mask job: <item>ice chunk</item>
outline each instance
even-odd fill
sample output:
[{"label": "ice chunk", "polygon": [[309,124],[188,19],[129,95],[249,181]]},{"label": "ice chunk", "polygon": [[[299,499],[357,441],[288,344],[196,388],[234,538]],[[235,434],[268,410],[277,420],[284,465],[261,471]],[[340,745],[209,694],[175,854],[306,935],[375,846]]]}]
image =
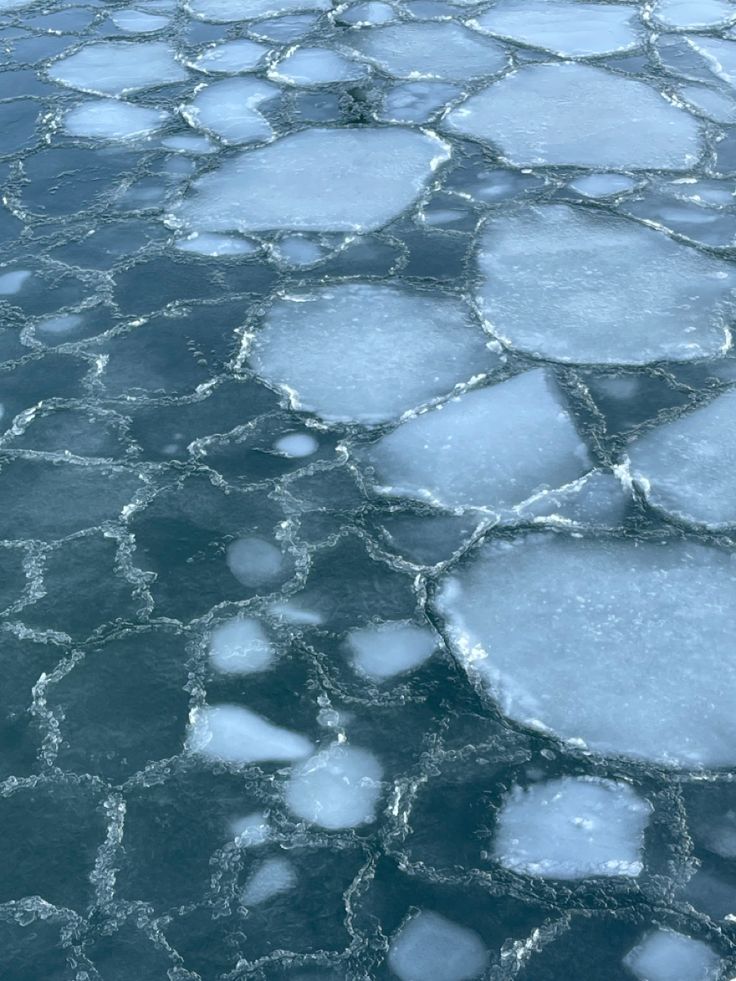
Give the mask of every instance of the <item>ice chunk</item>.
[{"label": "ice chunk", "polygon": [[32,273],[27,270],[14,270],[6,273],[0,273],[0,296],[9,296],[18,293],[26,282],[31,277]]},{"label": "ice chunk", "polygon": [[320,18],[317,14],[302,13],[289,16],[281,16],[251,24],[249,28],[251,34],[259,39],[274,42],[280,44],[287,44],[299,40],[310,32]]},{"label": "ice chunk", "polygon": [[700,85],[685,85],[680,88],[679,93],[681,98],[694,108],[713,121],[728,124],[736,124],[736,99],[726,93],[714,90],[708,87]]},{"label": "ice chunk", "polygon": [[367,750],[334,742],[328,749],[316,754],[295,767],[285,789],[286,802],[290,810],[299,818],[331,830],[358,826],[374,821],[381,790],[382,768],[375,756]]},{"label": "ice chunk", "polygon": [[263,148],[248,151],[226,161],[219,169],[194,181],[195,194],[184,199],[174,216],[188,226],[205,230],[247,232],[286,229],[325,231],[356,231],[380,228],[414,202],[437,166],[449,158],[449,147],[435,136],[397,127],[374,129],[368,127],[337,129],[314,128],[289,135]]},{"label": "ice chunk", "polygon": [[726,324],[732,310],[736,272],[730,264],[676,242],[660,232],[626,219],[564,205],[527,206],[489,219],[482,238],[479,259],[482,276],[479,300],[490,330],[514,350],[569,363],[638,364],[662,360],[683,361],[723,354],[731,344]]},{"label": "ice chunk", "polygon": [[84,103],[67,113],[64,118],[64,128],[69,135],[91,138],[111,140],[126,140],[146,137],[159,130],[169,117],[167,112],[129,104],[115,99],[101,99],[96,101]]},{"label": "ice chunk", "polygon": [[453,650],[467,669],[498,700],[504,713],[521,724],[540,728],[601,753],[650,760],[673,767],[727,766],[736,761],[732,732],[733,706],[736,702],[736,668],[732,656],[732,610],[736,595],[736,561],[727,551],[677,539],[661,543],[577,538],[551,534],[523,536],[512,543],[487,543],[443,585],[437,607],[445,618]]},{"label": "ice chunk", "polygon": [[503,866],[528,875],[560,879],[576,879],[592,876],[638,876],[642,869],[644,834],[651,810],[649,803],[641,799],[628,784],[587,777],[565,777],[525,788],[514,787],[499,811],[494,841],[494,855]]},{"label": "ice chunk", "polygon": [[630,445],[627,450],[632,478],[653,505],[681,520],[719,530],[736,524],[736,389],[731,389],[708,404],[646,433]]},{"label": "ice chunk", "polygon": [[297,267],[310,265],[323,258],[328,250],[317,241],[300,234],[294,234],[281,237],[272,247],[272,253],[280,263]]},{"label": "ice chunk", "polygon": [[640,981],[715,981],[720,975],[720,959],[707,944],[670,930],[659,929],[649,935],[625,957],[624,963]]},{"label": "ice chunk", "polygon": [[492,361],[483,333],[475,326],[464,303],[450,297],[407,291],[377,284],[341,284],[298,297],[277,300],[266,315],[264,326],[253,341],[250,360],[255,371],[264,379],[285,389],[295,407],[316,412],[325,419],[375,424],[398,416],[403,412],[453,390],[454,386],[483,371]]},{"label": "ice chunk", "polygon": [[527,167],[555,165],[628,170],[690,170],[702,154],[701,129],[692,115],[670,103],[658,92],[645,83],[584,64],[560,63],[527,65],[485,88],[449,113],[444,122],[452,131],[491,143],[515,166]]},{"label": "ice chunk", "polygon": [[187,79],[187,73],[176,60],[172,48],[164,42],[104,42],[89,44],[58,60],[49,67],[48,74],[53,80],[70,87],[95,94],[116,96],[142,89],[150,88]]},{"label": "ice chunk", "polygon": [[66,333],[70,333],[82,325],[84,318],[78,314],[64,314],[46,318],[37,324],[36,330],[48,335],[62,335]]},{"label": "ice chunk", "polygon": [[215,233],[194,233],[176,241],[176,247],[179,251],[211,256],[234,256],[251,255],[259,250],[259,246],[255,243],[246,239],[232,236],[228,236]]},{"label": "ice chunk", "polygon": [[574,0],[500,0],[470,24],[476,28],[494,35],[545,50],[564,57],[598,56],[627,50],[638,46],[643,40],[636,28],[636,9],[622,4],[581,2]]},{"label": "ice chunk", "polygon": [[431,116],[461,94],[461,87],[446,82],[432,81],[423,81],[419,82],[409,82],[398,85],[389,90],[385,97],[383,107],[379,115],[380,119],[409,123],[422,123],[428,121]]},{"label": "ice chunk", "polygon": [[348,41],[352,49],[394,77],[412,79],[426,78],[465,82],[472,78],[491,76],[506,69],[509,62],[507,50],[495,41],[483,37],[463,26],[450,21],[438,23],[405,23],[359,31]]},{"label": "ice chunk", "polygon": [[434,981],[470,981],[481,976],[485,971],[489,961],[489,954],[481,939],[474,931],[457,924],[434,912],[423,910],[404,924],[391,942],[387,961],[393,973],[403,981],[426,981],[430,978]]},{"label": "ice chunk", "polygon": [[430,411],[411,418],[363,452],[360,458],[376,471],[372,479],[382,493],[423,500],[449,508],[512,508],[548,486],[556,487],[579,478],[590,466],[588,455],[563,404],[544,369],[534,369],[492,386],[471,391]]},{"label": "ice chunk", "polygon": [[195,710],[192,714],[185,746],[189,752],[205,756],[211,759],[237,764],[244,764],[256,762],[289,762],[303,759],[312,752],[312,745],[305,737],[286,729],[274,725],[251,711],[240,706],[223,704],[214,706],[203,706]]},{"label": "ice chunk", "polygon": [[172,150],[188,153],[199,154],[210,154],[216,151],[217,148],[208,137],[185,133],[164,138],[161,142],[163,146]]},{"label": "ice chunk", "polygon": [[161,30],[170,23],[170,17],[158,15],[135,9],[123,9],[114,12],[111,16],[112,22],[121,30],[131,33],[149,33]]},{"label": "ice chunk", "polygon": [[283,564],[283,556],[279,549],[268,541],[255,537],[247,537],[235,541],[228,546],[226,559],[228,567],[234,576],[243,584],[251,587],[266,584],[275,580],[281,572]]},{"label": "ice chunk", "polygon": [[354,3],[345,10],[339,13],[339,22],[356,26],[367,26],[384,24],[396,19],[396,14],[392,6],[379,0],[365,0],[365,2]]},{"label": "ice chunk", "polygon": [[280,90],[271,84],[255,78],[232,78],[214,82],[200,89],[190,103],[182,109],[183,115],[191,125],[212,133],[228,144],[239,144],[269,140],[273,134],[271,126],[257,108],[262,103],[280,95]]},{"label": "ice chunk", "polygon": [[272,837],[266,815],[262,812],[256,811],[232,821],[230,827],[237,844],[242,847],[257,847],[267,842]]},{"label": "ice chunk", "polygon": [[280,454],[288,458],[300,458],[312,455],[318,450],[319,444],[316,438],[309,433],[303,432],[294,432],[286,435],[277,440],[274,444],[274,450]]},{"label": "ice chunk", "polygon": [[329,10],[331,6],[330,0],[189,0],[186,6],[190,14],[199,19],[222,23],[227,23],[264,17],[274,16],[278,14],[304,10]]},{"label": "ice chunk", "polygon": [[298,86],[312,86],[360,79],[365,76],[366,70],[364,66],[351,61],[331,49],[316,47],[299,47],[290,52],[269,72],[269,76],[275,80]]},{"label": "ice chunk", "polygon": [[736,42],[714,37],[693,36],[686,39],[693,51],[702,58],[704,62],[712,73],[733,87],[736,87]]},{"label": "ice chunk", "polygon": [[295,887],[297,880],[296,870],[291,862],[284,858],[278,857],[265,860],[253,873],[247,882],[241,894],[241,903],[245,906],[253,906],[266,902],[275,896],[291,890]]},{"label": "ice chunk", "polygon": [[234,74],[253,71],[259,66],[268,50],[267,46],[248,39],[238,39],[213,45],[201,53],[191,64],[193,68],[206,73],[217,74]]},{"label": "ice chunk", "polygon": [[674,30],[697,30],[728,25],[736,20],[736,10],[733,5],[725,0],[658,0],[653,5],[651,16],[657,25]]},{"label": "ice chunk", "polygon": [[608,197],[620,194],[630,190],[635,186],[635,181],[630,177],[624,174],[588,174],[571,181],[570,188],[585,197],[595,199]]},{"label": "ice chunk", "polygon": [[217,671],[228,674],[249,674],[267,669],[275,662],[275,652],[273,646],[258,620],[251,617],[234,617],[214,629],[211,634],[209,650],[210,660]]},{"label": "ice chunk", "polygon": [[347,642],[352,654],[352,664],[357,671],[377,680],[383,680],[412,670],[426,661],[437,648],[437,639],[433,631],[425,627],[420,627],[406,621],[394,621],[349,631]]}]

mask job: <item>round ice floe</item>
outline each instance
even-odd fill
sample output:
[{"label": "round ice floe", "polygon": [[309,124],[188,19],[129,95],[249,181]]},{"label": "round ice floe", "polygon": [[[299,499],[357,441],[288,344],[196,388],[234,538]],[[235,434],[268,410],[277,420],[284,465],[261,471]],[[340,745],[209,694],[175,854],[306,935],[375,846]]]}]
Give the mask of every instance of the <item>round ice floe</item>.
[{"label": "round ice floe", "polygon": [[437,648],[437,638],[432,630],[403,621],[395,621],[352,630],[348,634],[347,643],[351,652],[353,666],[359,672],[377,680],[383,680],[414,669],[426,661]]},{"label": "round ice floe", "polygon": [[661,543],[576,538],[552,534],[523,536],[512,543],[486,543],[443,584],[436,604],[446,621],[452,648],[468,671],[497,699],[506,715],[523,724],[548,731],[598,752],[654,761],[667,766],[686,768],[730,766],[736,762],[736,744],[733,738],[733,709],[736,702],[736,665],[733,658],[733,608],[736,601],[736,559],[726,550],[676,539]]},{"label": "round ice floe", "polygon": [[387,961],[393,973],[403,981],[469,981],[483,974],[488,964],[489,954],[482,940],[475,932],[431,911],[422,911],[404,924],[391,942]]},{"label": "round ice floe", "polygon": [[708,945],[702,942],[670,930],[656,930],[647,937],[625,957],[624,962],[634,976],[642,981],[715,981],[720,975],[720,959]]},{"label": "round ice floe", "polygon": [[187,750],[214,760],[238,764],[258,762],[288,762],[304,759],[312,750],[312,745],[305,737],[274,725],[251,711],[236,705],[202,706],[193,712],[187,736],[186,745]]},{"label": "round ice floe", "polygon": [[85,103],[68,112],[64,118],[64,129],[70,135],[96,139],[115,140],[127,140],[149,136],[159,130],[169,117],[167,112],[133,105],[114,99],[102,99],[97,101]]},{"label": "round ice floe", "polygon": [[454,386],[489,368],[493,362],[483,334],[472,321],[467,307],[459,300],[440,295],[406,291],[382,285],[347,284],[324,288],[303,296],[275,301],[251,347],[251,364],[263,379],[286,390],[296,408],[315,412],[327,420],[375,424],[398,416],[403,412],[451,391]]},{"label": "round ice floe", "polygon": [[396,19],[396,13],[391,5],[380,0],[366,0],[366,2],[360,2],[351,5],[339,13],[339,22],[355,26],[363,26],[384,24]]},{"label": "round ice floe", "polygon": [[253,873],[248,880],[241,894],[240,900],[242,905],[247,907],[261,904],[280,894],[290,891],[296,886],[297,880],[296,870],[291,862],[284,858],[278,857],[265,860]]},{"label": "round ice floe", "polygon": [[331,49],[314,47],[304,47],[296,49],[288,54],[269,72],[269,76],[275,80],[298,86],[313,86],[360,79],[366,75],[366,67],[349,60]]},{"label": "round ice floe", "polygon": [[687,38],[689,49],[702,59],[702,63],[711,73],[736,88],[736,45],[733,41],[715,37],[699,36],[692,36]]},{"label": "round ice floe", "polygon": [[452,131],[488,142],[496,146],[510,163],[522,167],[555,165],[628,170],[690,170],[703,151],[699,124],[689,113],[672,105],[658,92],[645,83],[584,64],[557,63],[529,65],[507,75],[451,111],[444,122]]},{"label": "round ice floe", "polygon": [[309,433],[301,432],[294,432],[286,435],[277,440],[274,444],[274,450],[286,457],[291,458],[300,458],[312,455],[318,450],[319,444],[316,438]]},{"label": "round ice floe", "polygon": [[83,91],[104,95],[120,95],[141,89],[149,88],[186,79],[187,73],[176,60],[172,49],[166,42],[104,42],[89,44],[52,64],[48,71],[49,76],[57,82]]},{"label": "round ice floe", "polygon": [[208,48],[203,52],[191,63],[194,68],[205,73],[220,74],[235,74],[255,70],[269,49],[264,45],[249,39],[238,39],[214,45]]},{"label": "round ice floe", "polygon": [[170,23],[170,18],[165,16],[153,14],[131,8],[116,11],[111,14],[111,20],[119,29],[130,33],[140,33],[144,34],[155,32],[164,28]]},{"label": "round ice floe", "polygon": [[247,537],[235,541],[228,546],[226,559],[228,567],[234,576],[243,584],[251,587],[263,585],[274,581],[280,574],[283,563],[283,555],[277,547],[268,541],[255,537]]},{"label": "round ice floe", "polygon": [[289,229],[309,231],[364,231],[381,227],[408,207],[419,195],[436,167],[450,156],[448,146],[435,136],[397,127],[375,128],[366,127],[337,129],[312,128],[284,137],[266,146],[230,158],[218,169],[193,182],[194,194],[183,199],[172,218],[194,229],[244,232]]},{"label": "round ice floe", "polygon": [[478,298],[489,329],[510,347],[535,356],[570,363],[639,364],[662,360],[683,361],[723,354],[731,344],[727,323],[735,306],[736,270],[733,265],[679,243],[660,232],[624,218],[563,205],[527,206],[489,219],[482,237],[478,261],[482,277]]},{"label": "round ice floe", "polygon": [[210,661],[217,671],[228,674],[248,674],[262,671],[270,667],[275,659],[275,652],[272,644],[258,620],[251,617],[234,617],[214,629],[211,634],[209,648]]},{"label": "round ice floe", "polygon": [[381,790],[382,768],[375,756],[367,750],[336,743],[316,754],[295,767],[285,789],[286,802],[290,810],[299,818],[332,830],[357,826],[374,821]]},{"label": "round ice floe", "polygon": [[189,124],[214,134],[227,144],[241,144],[268,140],[274,134],[270,124],[258,110],[258,106],[279,95],[281,91],[271,84],[256,78],[230,78],[216,81],[199,90],[190,103],[182,109],[182,113]]},{"label": "round ice floe", "polygon": [[653,6],[651,16],[657,25],[676,30],[697,30],[727,25],[736,20],[736,8],[726,0],[656,0]]},{"label": "round ice floe", "polygon": [[499,811],[494,839],[494,856],[501,864],[515,871],[547,878],[576,879],[592,876],[638,876],[642,869],[642,853],[645,830],[652,807],[639,797],[628,784],[592,778],[563,778],[533,785],[525,789],[515,786]]},{"label": "round ice floe", "polygon": [[227,23],[277,15],[283,13],[305,10],[329,10],[331,6],[330,0],[188,0],[186,7],[191,14],[199,19],[222,23]]}]

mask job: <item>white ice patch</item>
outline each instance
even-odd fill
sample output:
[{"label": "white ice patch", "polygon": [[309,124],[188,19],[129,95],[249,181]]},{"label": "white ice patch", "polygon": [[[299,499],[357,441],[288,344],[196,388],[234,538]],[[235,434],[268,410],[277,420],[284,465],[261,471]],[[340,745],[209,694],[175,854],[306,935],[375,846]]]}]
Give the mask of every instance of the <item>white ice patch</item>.
[{"label": "white ice patch", "polygon": [[0,296],[9,296],[18,293],[26,282],[32,275],[30,271],[26,270],[15,270],[10,272],[0,273]]},{"label": "white ice patch", "polygon": [[351,630],[347,637],[347,645],[350,650],[353,667],[360,673],[379,681],[413,670],[425,662],[438,647],[437,638],[432,630],[404,621],[394,621]]},{"label": "white ice patch", "polygon": [[319,444],[316,438],[309,433],[303,432],[294,432],[286,435],[278,439],[274,444],[274,450],[285,457],[290,458],[302,458],[314,454],[319,448]]},{"label": "white ice patch", "polygon": [[268,50],[267,46],[248,39],[238,39],[213,45],[206,49],[191,62],[191,66],[199,71],[210,74],[235,74],[253,71],[259,66]]},{"label": "white ice patch", "polygon": [[366,67],[349,60],[331,49],[316,47],[302,47],[291,51],[269,71],[269,77],[275,80],[297,86],[315,86],[361,79],[366,75]]},{"label": "white ice patch", "polygon": [[199,90],[189,104],[182,108],[182,113],[187,122],[218,137],[226,144],[241,144],[268,140],[274,135],[271,125],[258,110],[259,105],[279,95],[280,91],[276,86],[255,78],[232,78],[214,82]]},{"label": "white ice patch", "polygon": [[199,230],[248,232],[286,229],[339,232],[369,230],[381,227],[411,205],[423,189],[436,167],[449,158],[448,146],[434,135],[393,127],[381,128],[309,129],[282,138],[264,147],[242,153],[192,183],[195,193],[182,200],[173,219]]},{"label": "white ice patch", "polygon": [[680,97],[692,107],[713,121],[726,124],[736,124],[736,98],[726,93],[718,91],[702,85],[685,85],[680,88],[679,93]]},{"label": "white ice patch", "polygon": [[489,329],[514,350],[567,363],[640,364],[661,360],[684,361],[723,354],[731,344],[726,325],[732,311],[736,272],[731,264],[679,243],[660,232],[623,218],[563,205],[529,206],[489,219],[481,240],[479,263],[483,278],[478,297]]},{"label": "white ice patch", "polygon": [[241,894],[240,900],[242,905],[247,907],[262,904],[276,896],[292,890],[297,885],[297,875],[293,864],[284,858],[279,857],[268,859],[261,863],[248,880]]},{"label": "white ice patch", "polygon": [[43,320],[37,324],[36,330],[43,334],[56,335],[61,335],[69,333],[79,327],[83,323],[84,319],[80,314],[61,314]]},{"label": "white ice patch", "polygon": [[595,199],[611,197],[628,191],[635,187],[636,182],[630,177],[624,174],[594,174],[583,175],[572,181],[569,186],[573,190],[585,197]]},{"label": "white ice patch", "polygon": [[443,584],[437,607],[446,620],[453,650],[470,673],[477,677],[509,717],[522,724],[548,731],[600,753],[649,760],[668,766],[684,768],[729,766],[736,762],[736,747],[733,740],[733,707],[736,702],[736,665],[731,653],[733,645],[732,609],[736,599],[736,562],[728,552],[689,541],[670,540],[666,544],[547,535],[529,535],[509,543],[486,543]]},{"label": "white ice patch", "polygon": [[191,15],[199,19],[220,23],[229,23],[304,10],[329,10],[331,6],[330,0],[189,0],[185,7]]},{"label": "white ice patch", "polygon": [[340,22],[356,26],[362,26],[379,25],[391,22],[396,19],[396,12],[392,6],[379,0],[365,0],[367,1],[350,5],[347,9],[340,12],[339,17]]},{"label": "white ice patch", "polygon": [[692,169],[703,150],[699,124],[690,114],[667,101],[660,93],[645,83],[584,64],[560,63],[527,65],[497,81],[450,112],[444,121],[451,131],[491,143],[515,166],[526,167],[557,165],[610,169],[639,170],[658,169],[679,171]]},{"label": "white ice patch", "polygon": [[472,391],[408,420],[361,453],[360,459],[376,471],[370,478],[380,492],[429,502],[452,509],[467,508],[505,509],[514,507],[545,488],[561,486],[580,477],[591,466],[587,451],[545,370],[534,369],[492,386]]},{"label": "white ice patch", "polygon": [[129,104],[115,99],[101,99],[81,104],[67,113],[64,118],[64,128],[68,135],[96,139],[123,141],[147,137],[159,130],[170,116],[167,112]]},{"label": "white ice patch", "polygon": [[202,706],[192,713],[186,741],[186,750],[213,760],[236,764],[247,764],[257,762],[293,762],[308,756],[313,748],[309,740],[294,732],[274,725],[251,711],[240,706],[223,704],[214,706]]},{"label": "white ice patch", "polygon": [[474,324],[465,305],[454,298],[414,292],[376,284],[346,284],[323,288],[301,297],[276,300],[266,315],[264,325],[254,339],[250,359],[254,370],[265,380],[286,390],[296,408],[316,412],[326,420],[374,424],[400,416],[405,411],[451,391],[454,386],[487,369],[492,360],[483,333]]},{"label": "white ice patch", "polygon": [[277,547],[268,541],[255,537],[246,537],[235,541],[228,546],[226,558],[228,567],[233,575],[243,584],[251,587],[263,585],[273,581],[279,576],[283,563],[283,555]]},{"label": "white ice patch", "polygon": [[564,777],[524,788],[514,786],[498,813],[494,842],[494,856],[500,864],[515,871],[533,876],[570,880],[588,877],[638,876],[643,869],[642,858],[645,831],[652,808],[625,783],[586,777]]},{"label": "white ice patch", "polygon": [[178,134],[173,136],[164,138],[161,142],[164,147],[178,152],[207,155],[216,152],[217,146],[208,137],[191,134]]},{"label": "white ice patch", "polygon": [[178,251],[214,257],[237,256],[251,255],[259,250],[259,245],[249,240],[233,236],[228,236],[215,233],[192,234],[176,241],[176,247]]},{"label": "white ice patch", "polygon": [[285,797],[288,807],[298,818],[331,830],[358,826],[374,821],[381,790],[382,768],[375,756],[367,750],[334,742],[328,749],[316,754],[295,767],[285,789]]},{"label": "white ice patch", "polygon": [[736,87],[736,42],[714,37],[693,36],[687,39],[692,50],[698,54],[712,73],[733,87]]},{"label": "white ice patch", "polygon": [[723,0],[657,0],[652,9],[652,18],[658,26],[676,30],[692,30],[707,29],[732,24],[736,19],[736,10],[733,4]]},{"label": "white ice patch", "polygon": [[131,8],[115,11],[111,16],[111,20],[119,29],[129,33],[144,34],[155,32],[164,29],[170,22],[170,18],[165,16],[153,14]]},{"label": "white ice patch", "polygon": [[423,910],[406,922],[391,941],[388,956],[388,963],[394,974],[403,981],[468,981],[479,977],[485,972],[489,961],[489,953],[480,937],[473,931],[449,920],[435,912]]},{"label": "white ice patch", "polygon": [[707,944],[673,931],[661,929],[650,934],[624,958],[624,963],[639,981],[715,981],[720,975],[720,959]]},{"label": "white ice patch", "polygon": [[266,815],[262,812],[256,811],[235,819],[230,824],[231,831],[239,847],[254,848],[266,843],[272,836]]},{"label": "white ice patch", "polygon": [[119,96],[130,92],[185,80],[188,74],[176,60],[173,49],[165,42],[104,42],[89,44],[53,63],[48,70],[49,77],[61,84],[83,91],[101,95]]},{"label": "white ice patch", "polygon": [[385,120],[408,123],[423,123],[447,104],[461,94],[461,89],[458,85],[437,81],[421,81],[419,82],[408,82],[395,86],[387,92],[378,118]]},{"label": "white ice patch", "polygon": [[211,634],[209,648],[210,661],[214,668],[221,673],[243,675],[263,671],[272,666],[275,660],[275,650],[259,621],[251,617],[234,617],[214,629]]}]

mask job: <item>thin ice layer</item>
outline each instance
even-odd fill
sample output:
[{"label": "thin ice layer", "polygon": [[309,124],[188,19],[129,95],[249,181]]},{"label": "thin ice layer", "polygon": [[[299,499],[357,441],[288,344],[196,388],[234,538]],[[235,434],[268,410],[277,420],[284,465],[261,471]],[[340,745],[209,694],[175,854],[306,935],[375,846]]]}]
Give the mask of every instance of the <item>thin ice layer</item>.
[{"label": "thin ice layer", "polygon": [[379,681],[414,670],[427,660],[437,648],[437,637],[431,629],[418,626],[406,621],[390,621],[351,630],[348,635],[347,642],[354,669],[362,674]]},{"label": "thin ice layer", "polygon": [[727,551],[681,539],[662,543],[576,538],[555,533],[485,544],[444,583],[436,605],[445,618],[454,653],[510,718],[603,754],[643,759],[678,768],[718,767],[736,763],[732,712],[736,701],[736,665],[733,658],[733,610],[736,599],[736,559]]},{"label": "thin ice layer", "polygon": [[64,85],[87,92],[103,95],[118,96],[130,92],[185,80],[188,74],[176,60],[173,49],[165,42],[102,42],[87,45],[53,63],[48,70],[50,78]]},{"label": "thin ice layer", "polygon": [[732,265],[677,242],[662,233],[629,220],[565,205],[534,205],[491,218],[485,226],[478,258],[482,277],[478,298],[490,331],[515,350],[567,363],[644,364],[655,361],[684,361],[723,354],[732,342],[726,325],[732,313],[736,271]]}]

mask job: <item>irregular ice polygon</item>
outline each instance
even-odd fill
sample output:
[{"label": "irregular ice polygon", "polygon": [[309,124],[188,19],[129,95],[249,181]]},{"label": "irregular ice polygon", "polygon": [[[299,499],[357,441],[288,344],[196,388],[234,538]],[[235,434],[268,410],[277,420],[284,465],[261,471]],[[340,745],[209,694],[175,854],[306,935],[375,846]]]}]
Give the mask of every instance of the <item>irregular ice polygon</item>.
[{"label": "irregular ice polygon", "polygon": [[692,51],[702,58],[703,62],[712,73],[733,87],[736,87],[736,42],[716,37],[696,36],[690,36],[686,39]]},{"label": "irregular ice polygon", "polygon": [[568,363],[643,364],[659,360],[684,361],[723,354],[732,342],[726,325],[734,306],[733,291],[736,286],[736,272],[732,265],[677,242],[658,231],[629,220],[566,205],[534,205],[489,218],[481,239],[479,262],[482,278],[478,299],[489,329],[509,347],[532,355]]},{"label": "irregular ice polygon", "polygon": [[331,6],[330,0],[187,0],[186,9],[191,15],[199,19],[220,23],[229,23],[244,20],[275,16],[279,14],[305,10],[329,10]]},{"label": "irregular ice polygon", "polygon": [[189,104],[182,109],[182,114],[191,125],[214,134],[227,144],[239,144],[264,141],[273,137],[273,131],[269,123],[257,109],[260,104],[279,95],[280,91],[276,86],[255,78],[231,78],[214,82],[199,90]]},{"label": "irregular ice polygon", "polygon": [[283,556],[279,549],[269,541],[255,537],[246,537],[235,541],[228,546],[226,557],[228,567],[233,575],[243,584],[250,587],[263,585],[273,581],[279,576],[283,565]]},{"label": "irregular ice polygon", "polygon": [[348,59],[328,48],[316,47],[300,47],[290,52],[269,71],[269,78],[297,86],[313,86],[361,79],[365,76],[366,70],[364,66]]},{"label": "irregular ice polygon", "polygon": [[426,627],[420,627],[407,621],[390,621],[367,627],[353,629],[347,635],[347,645],[351,652],[353,667],[360,673],[379,681],[413,670],[427,660],[437,648],[437,639],[433,631]]},{"label": "irregular ice polygon", "polygon": [[627,449],[631,477],[652,505],[681,520],[713,529],[722,529],[736,524],[736,389],[731,389],[706,405],[651,430],[629,445]]},{"label": "irregular ice polygon", "polygon": [[101,95],[119,96],[137,90],[155,87],[184,80],[188,75],[175,58],[173,49],[165,42],[100,42],[87,45],[53,63],[48,70],[49,78],[62,84],[83,91]]},{"label": "irregular ice polygon", "polygon": [[498,814],[494,842],[494,857],[505,867],[528,875],[568,880],[589,877],[638,876],[642,870],[642,854],[645,830],[652,809],[648,802],[640,798],[628,784],[589,777],[563,777],[524,788],[515,785],[505,800]]},{"label": "irregular ice polygon", "polygon": [[256,811],[231,821],[230,828],[237,844],[242,847],[257,847],[267,842],[272,837],[266,814],[260,811]]},{"label": "irregular ice polygon", "polygon": [[69,111],[64,117],[64,129],[69,135],[104,140],[127,140],[146,137],[160,129],[169,117],[167,112],[129,104],[115,99],[101,99],[96,101],[84,103]]},{"label": "irregular ice polygon", "polygon": [[547,731],[597,752],[653,761],[669,767],[692,768],[733,765],[736,759],[733,737],[733,707],[736,702],[736,667],[730,654],[733,644],[732,611],[736,596],[736,560],[728,551],[687,541],[648,542],[576,538],[558,534],[524,536],[510,543],[486,543],[444,583],[436,605],[445,618],[452,649],[466,668],[499,703],[503,712],[519,723]]},{"label": "irregular ice polygon", "polygon": [[643,82],[579,63],[530,64],[503,77],[450,111],[444,121],[450,131],[493,144],[510,163],[518,167],[565,166],[633,170],[690,170],[703,152],[700,127],[692,115],[668,102],[658,91]]},{"label": "irregular ice polygon", "polygon": [[382,108],[378,114],[378,119],[408,123],[423,123],[428,121],[431,116],[461,94],[461,88],[457,85],[439,81],[421,81],[398,84],[386,93]]},{"label": "irregular ice polygon", "polygon": [[294,888],[297,882],[297,875],[293,864],[283,857],[269,858],[261,863],[247,881],[240,898],[242,905],[246,906],[253,906],[266,902],[275,896],[289,891]]},{"label": "irregular ice polygon", "polygon": [[264,45],[249,39],[237,39],[213,45],[206,49],[191,62],[191,66],[199,71],[211,74],[236,74],[255,70],[263,60],[268,48]]},{"label": "irregular ice polygon", "polygon": [[242,706],[222,704],[214,706],[201,706],[192,713],[185,746],[188,751],[214,760],[237,764],[246,764],[256,762],[289,762],[305,759],[314,749],[308,739],[291,731],[274,725],[265,719]]},{"label": "irregular ice polygon", "polygon": [[295,408],[316,412],[326,420],[376,424],[399,416],[404,412],[453,390],[454,386],[484,371],[493,362],[483,334],[475,325],[466,306],[460,300],[440,295],[411,292],[384,285],[355,283],[325,287],[300,297],[279,299],[273,304],[253,342],[250,355],[251,366],[265,380],[286,390]]},{"label": "irregular ice polygon", "polygon": [[220,168],[193,182],[194,194],[183,199],[173,217],[191,228],[204,230],[245,232],[290,229],[321,231],[365,231],[379,228],[398,215],[418,197],[437,166],[449,158],[449,147],[436,136],[398,127],[332,129],[315,128],[292,134],[261,148],[248,151],[226,161]]},{"label": "irregular ice polygon", "polygon": [[725,0],[657,0],[653,6],[651,15],[656,24],[673,30],[696,30],[724,26],[736,20],[736,10],[733,5]]},{"label": "irregular ice polygon", "polygon": [[431,410],[411,418],[361,453],[360,460],[375,470],[370,479],[381,493],[430,502],[450,509],[473,508],[504,509],[514,507],[547,487],[558,487],[579,478],[591,466],[587,451],[545,369],[534,369],[489,387],[470,391]]},{"label": "irregular ice polygon", "polygon": [[158,15],[131,8],[116,11],[111,14],[111,20],[119,29],[130,33],[140,33],[144,34],[155,32],[164,28],[170,23],[170,17]]},{"label": "irregular ice polygon", "polygon": [[728,94],[702,85],[683,85],[679,91],[680,97],[692,107],[713,121],[728,124],[736,124],[736,99]]},{"label": "irregular ice polygon", "polygon": [[178,251],[210,256],[235,256],[250,255],[260,250],[258,245],[246,239],[233,236],[228,236],[215,233],[193,233],[190,235],[176,241],[176,247]]},{"label": "irregular ice polygon", "polygon": [[455,22],[429,23],[405,23],[357,31],[354,35],[347,38],[345,42],[351,49],[396,78],[417,79],[435,79],[464,82],[474,78],[491,76],[504,70],[510,64],[507,50],[496,41],[484,37]]},{"label": "irregular ice polygon", "polygon": [[213,630],[210,637],[209,652],[210,661],[215,669],[221,673],[243,675],[262,671],[268,668],[274,663],[275,657],[274,647],[258,620],[252,617],[242,617],[238,616],[230,619]]},{"label": "irregular ice polygon", "polygon": [[335,830],[362,825],[374,821],[381,790],[382,767],[374,755],[367,750],[338,743],[334,743],[325,750],[316,754],[295,767],[285,789],[285,799],[290,810],[299,818],[328,829]]},{"label": "irregular ice polygon", "polygon": [[470,23],[477,29],[490,34],[544,50],[563,57],[575,57],[598,56],[628,50],[638,46],[642,41],[637,25],[636,8],[624,4],[579,2],[572,0],[500,0]]},{"label": "irregular ice polygon", "polygon": [[715,981],[720,975],[720,959],[707,944],[673,931],[661,929],[653,932],[627,954],[623,962],[640,981]]},{"label": "irregular ice polygon", "polygon": [[610,197],[630,190],[637,185],[634,179],[624,174],[597,174],[593,173],[579,177],[570,182],[569,187],[585,197],[594,199]]},{"label": "irregular ice polygon", "polygon": [[422,910],[403,925],[389,945],[388,963],[393,973],[403,981],[465,981],[471,981],[484,973],[489,961],[489,953],[478,934],[432,911]]}]

